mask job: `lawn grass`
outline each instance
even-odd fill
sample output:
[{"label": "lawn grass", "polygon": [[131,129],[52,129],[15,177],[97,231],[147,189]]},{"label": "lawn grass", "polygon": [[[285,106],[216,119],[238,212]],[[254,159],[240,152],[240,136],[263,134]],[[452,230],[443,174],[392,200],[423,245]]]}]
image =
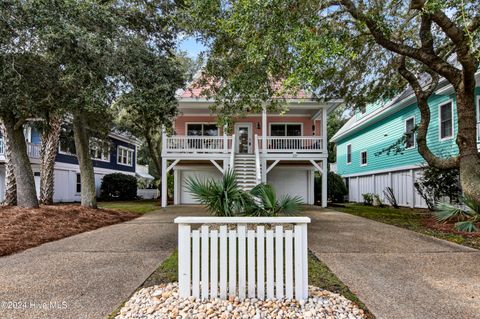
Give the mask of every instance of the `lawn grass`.
[{"label": "lawn grass", "polygon": [[100,208],[109,209],[120,211],[124,211],[129,212],[140,214],[144,214],[161,208],[159,200],[137,200],[135,201],[122,201],[102,202],[98,203]]},{"label": "lawn grass", "polygon": [[337,205],[331,208],[335,210],[370,219],[404,228],[441,239],[478,249],[480,249],[480,236],[471,234],[467,234],[453,231],[449,229],[441,230],[431,227],[432,221],[432,217],[430,212],[424,209],[400,208],[396,209],[389,206],[383,207],[368,206],[361,204],[350,203],[342,205]]}]

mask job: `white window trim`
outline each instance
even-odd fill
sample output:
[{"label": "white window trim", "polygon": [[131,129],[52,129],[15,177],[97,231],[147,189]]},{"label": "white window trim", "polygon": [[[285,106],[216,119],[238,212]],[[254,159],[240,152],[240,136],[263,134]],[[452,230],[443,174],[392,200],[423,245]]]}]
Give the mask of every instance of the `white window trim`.
[{"label": "white window trim", "polygon": [[[106,162],[110,162],[111,158],[111,154],[110,154],[111,152],[109,148],[108,153],[107,159],[99,158],[95,158],[91,156],[91,159],[97,161]],[[101,148],[95,148],[96,150],[101,151]],[[89,151],[90,151],[94,148],[90,147]],[[95,140],[100,141],[99,139],[95,139]],[[118,161],[118,157],[117,155],[117,159]]]},{"label": "white window trim", "polygon": [[[415,116],[411,116],[411,117],[405,119],[404,122],[404,134],[408,133],[407,132],[407,121],[413,119],[413,127],[415,128],[416,123],[416,119]],[[407,148],[406,146],[405,148],[406,150],[413,149],[416,147],[416,134],[417,133],[413,132],[413,145]]]},{"label": "white window trim", "polygon": [[[352,151],[352,145],[351,143],[346,145],[346,163],[347,165],[351,165],[352,161],[353,152]],[[350,145],[350,161],[348,161],[348,148]]]},{"label": "white window trim", "polygon": [[68,152],[63,151],[62,152],[61,147],[59,142],[58,153],[64,155],[76,156],[76,154]]},{"label": "white window trim", "polygon": [[[360,152],[360,166],[367,166],[368,164],[368,154],[367,150],[364,150]],[[366,158],[367,160],[365,164],[362,163],[362,154],[365,153],[366,153]]]},{"label": "white window trim", "polygon": [[[185,136],[188,136],[188,125],[191,124],[212,124],[216,125],[218,123],[214,122],[185,122]],[[217,132],[217,136],[221,136],[220,128],[217,126],[218,131]],[[203,128],[202,129],[203,131]]]},{"label": "white window trim", "polygon": [[[438,105],[438,133],[439,141],[445,141],[453,139],[455,134],[454,125],[455,121],[454,120],[454,111],[453,113],[454,107],[454,103],[453,99],[451,99],[447,101]],[[451,132],[452,132],[451,136],[446,137],[442,138],[441,135],[441,125],[442,121],[441,116],[441,107],[448,104],[451,104],[451,111],[452,127]]]},{"label": "white window trim", "polygon": [[[116,156],[117,164],[120,165],[131,167],[133,167],[134,161],[134,153],[135,155],[134,149],[119,145],[117,147],[117,151]],[[132,153],[132,155],[131,164],[125,163],[121,163],[119,160],[119,150],[121,149],[126,150],[128,155],[128,151],[131,151]]]},{"label": "white window trim", "polygon": [[[271,134],[271,126],[274,125],[300,125],[301,129],[301,135],[299,136],[304,136],[304,130],[303,123],[301,122],[270,122],[269,125],[268,130],[269,128],[269,133],[268,131],[269,136],[273,136]],[[286,131],[286,126],[285,128],[285,133]],[[285,137],[288,137],[286,134]]]}]

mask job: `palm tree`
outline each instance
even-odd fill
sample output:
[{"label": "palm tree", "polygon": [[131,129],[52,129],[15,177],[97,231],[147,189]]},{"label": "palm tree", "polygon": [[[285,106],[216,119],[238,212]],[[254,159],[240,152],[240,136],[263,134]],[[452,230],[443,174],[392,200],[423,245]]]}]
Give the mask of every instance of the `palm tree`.
[{"label": "palm tree", "polygon": [[252,206],[252,199],[250,195],[239,188],[237,182],[235,173],[232,170],[228,170],[224,175],[221,181],[213,180],[215,179],[201,180],[197,178],[189,178],[186,183],[186,188],[193,196],[197,200],[202,204],[206,206],[208,211],[213,215],[225,217],[239,215],[244,213],[246,208]]},{"label": "palm tree", "polygon": [[260,184],[255,187],[249,192],[244,191],[238,186],[235,173],[230,170],[225,173],[221,181],[217,181],[212,179],[202,181],[197,178],[188,178],[186,185],[187,190],[192,193],[194,198],[207,207],[207,210],[212,214],[218,216],[234,216],[238,215],[249,216],[277,216],[281,214],[293,214],[299,212],[301,207],[302,199],[297,196],[284,195],[278,201],[275,191],[272,186],[265,184]]},{"label": "palm tree", "polygon": [[277,216],[282,214],[287,215],[298,213],[301,209],[302,199],[298,196],[283,195],[278,200],[274,189],[271,185],[267,184],[259,184],[252,189],[250,193],[255,199],[255,209],[253,209],[251,215],[262,216]]},{"label": "palm tree", "polygon": [[7,143],[8,138],[9,138],[2,123],[2,134],[4,151],[5,163],[5,198],[4,203],[7,205],[16,205],[16,181],[14,173],[14,169],[13,165],[11,161],[12,151],[9,143]]},{"label": "palm tree", "polygon": [[54,168],[56,155],[59,144],[62,120],[57,116],[52,116],[48,122],[48,127],[44,129],[41,140],[42,140],[41,144],[40,157],[40,202],[43,204],[49,205],[53,204],[54,186]]},{"label": "palm tree", "polygon": [[465,208],[458,207],[448,204],[440,204],[438,210],[435,214],[436,218],[439,222],[445,222],[453,219],[458,221],[455,224],[455,228],[460,231],[469,232],[473,232],[478,231],[476,224],[480,222],[480,203],[479,203],[468,197],[464,197],[461,201]]}]

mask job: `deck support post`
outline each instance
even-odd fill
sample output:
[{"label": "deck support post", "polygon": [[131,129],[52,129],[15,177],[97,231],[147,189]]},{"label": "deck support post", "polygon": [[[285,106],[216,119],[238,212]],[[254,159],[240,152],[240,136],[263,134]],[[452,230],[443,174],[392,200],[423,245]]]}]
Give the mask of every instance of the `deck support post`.
[{"label": "deck support post", "polygon": [[323,207],[327,207],[327,198],[328,194],[327,192],[328,180],[328,176],[327,159],[322,159],[322,170],[323,168],[322,175],[322,195],[321,206]]},{"label": "deck support post", "polygon": [[167,205],[167,160],[164,158],[162,158],[162,163],[161,182],[161,205],[162,207],[166,207]]}]

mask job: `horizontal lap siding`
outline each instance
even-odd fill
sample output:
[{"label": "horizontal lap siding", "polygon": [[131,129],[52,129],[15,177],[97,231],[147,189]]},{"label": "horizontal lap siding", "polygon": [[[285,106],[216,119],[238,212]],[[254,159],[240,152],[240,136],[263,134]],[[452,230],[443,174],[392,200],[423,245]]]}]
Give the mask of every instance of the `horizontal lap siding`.
[{"label": "horizontal lap siding", "polygon": [[[394,168],[410,165],[418,165],[425,162],[423,158],[418,152],[417,147],[403,151],[397,154],[392,153],[388,154],[385,153],[374,155],[391,146],[403,136],[405,128],[405,120],[413,116],[417,125],[420,121],[420,115],[415,103],[385,118],[380,120],[345,138],[337,142],[337,170],[340,175],[348,175],[353,174],[366,173],[370,171]],[[427,142],[433,153],[439,156],[449,156],[458,154],[458,148],[455,142],[455,138],[442,141],[439,140],[439,106],[451,100],[453,101],[454,117],[454,138],[457,131],[457,125],[456,106],[455,101],[452,96],[435,96],[430,99],[431,121],[427,137]],[[348,144],[352,144],[352,160],[351,164],[346,164],[346,149]],[[366,150],[368,153],[368,163],[365,167],[360,165],[360,153]]]}]

